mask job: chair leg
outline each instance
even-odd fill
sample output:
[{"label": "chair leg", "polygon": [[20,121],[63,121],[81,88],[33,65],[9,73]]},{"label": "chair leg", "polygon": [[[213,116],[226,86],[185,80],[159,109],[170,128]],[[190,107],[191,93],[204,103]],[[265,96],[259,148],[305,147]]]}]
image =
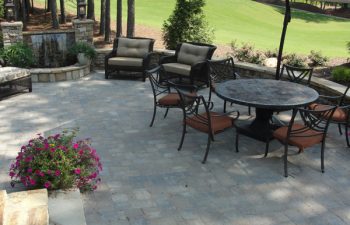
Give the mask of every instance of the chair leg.
[{"label": "chair leg", "polygon": [[238,146],[239,142],[238,138],[239,140],[239,135],[237,131],[236,132],[236,137],[235,144],[237,154],[239,151]]},{"label": "chair leg", "polygon": [[210,147],[211,141],[213,138],[212,136],[214,135],[208,134],[207,148],[206,149],[205,155],[203,159],[202,164],[206,164],[204,163],[206,162]]},{"label": "chair leg", "polygon": [[285,150],[283,158],[284,158],[284,176],[287,177],[288,177],[288,170],[287,166],[288,162],[287,160],[288,152],[288,144],[285,144]]},{"label": "chair leg", "polygon": [[224,102],[224,108],[223,112],[226,113],[226,105],[227,101],[225,99]]},{"label": "chair leg", "polygon": [[166,111],[164,115],[164,117],[165,119],[168,113],[169,109],[170,108],[166,108]]},{"label": "chair leg", "polygon": [[342,134],[342,130],[341,125],[342,124],[338,123],[338,129],[341,136]]},{"label": "chair leg", "polygon": [[186,132],[186,124],[187,123],[183,122],[183,130],[181,139],[180,144],[178,148],[178,151],[180,151],[182,147],[184,140],[184,139]]},{"label": "chair leg", "polygon": [[147,72],[143,71],[143,82],[145,82],[146,78],[146,73]]},{"label": "chair leg", "polygon": [[248,106],[248,115],[251,116],[251,108],[252,107]]},{"label": "chair leg", "polygon": [[268,140],[266,141],[265,152],[264,157],[266,158],[268,154],[269,149],[269,145],[270,141]]},{"label": "chair leg", "polygon": [[321,147],[321,172],[324,173],[324,151],[325,143],[323,140]]},{"label": "chair leg", "polygon": [[348,124],[345,124],[345,135],[348,148],[349,147],[350,147],[349,137],[348,128]]},{"label": "chair leg", "polygon": [[156,113],[156,108],[157,108],[155,104],[154,106],[154,110],[152,120],[151,119],[150,127],[152,127],[155,119]]}]

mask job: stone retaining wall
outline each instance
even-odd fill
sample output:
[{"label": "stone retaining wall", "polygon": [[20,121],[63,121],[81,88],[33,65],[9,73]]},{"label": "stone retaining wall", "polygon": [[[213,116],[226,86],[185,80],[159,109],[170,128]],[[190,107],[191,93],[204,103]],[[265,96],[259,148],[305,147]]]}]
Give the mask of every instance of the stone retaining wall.
[{"label": "stone retaining wall", "polygon": [[[254,78],[271,79],[275,78],[276,69],[249,63],[239,62],[235,62],[236,69],[240,76],[246,78]],[[311,82],[311,87],[317,90],[320,94],[325,95],[342,95],[346,88],[346,86],[321,78],[313,76]],[[109,53],[113,49],[107,48],[103,49],[97,49],[98,56],[95,60],[94,65],[100,68],[104,68],[104,56]],[[155,49],[154,51],[159,54],[159,58],[163,55],[173,55],[174,51],[159,49]],[[350,104],[350,92],[347,96],[347,100]]]},{"label": "stone retaining wall", "polygon": [[48,68],[32,69],[30,70],[32,79],[32,82],[53,82],[71,80],[76,80],[89,74],[90,72],[90,65],[87,65],[81,66],[77,64],[71,66],[56,68]]}]

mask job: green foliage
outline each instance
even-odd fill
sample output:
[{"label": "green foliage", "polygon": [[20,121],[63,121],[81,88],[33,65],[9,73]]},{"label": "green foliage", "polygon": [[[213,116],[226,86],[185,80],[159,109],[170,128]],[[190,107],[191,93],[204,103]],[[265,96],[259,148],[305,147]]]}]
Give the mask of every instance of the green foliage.
[{"label": "green foliage", "polygon": [[6,65],[11,66],[26,68],[30,67],[35,64],[34,56],[32,50],[27,44],[20,42],[19,42],[1,50],[0,53],[0,57],[4,60]]},{"label": "green foliage", "polygon": [[306,61],[305,57],[300,56],[295,53],[290,53],[292,54],[288,54],[284,57],[283,62],[284,64],[289,65],[295,67],[300,67],[298,68],[306,67]]},{"label": "green foliage", "polygon": [[274,58],[272,57],[277,58],[278,56],[278,49],[276,48],[277,49],[270,50],[270,49],[265,51],[264,53],[267,59],[268,58]]},{"label": "green foliage", "polygon": [[4,0],[0,0],[0,17],[3,17],[4,15]]},{"label": "green foliage", "polygon": [[336,81],[341,82],[350,82],[350,68],[344,66],[340,66],[333,69],[331,73],[332,74],[332,78]]},{"label": "green foliage", "polygon": [[309,61],[310,59],[310,63],[309,65],[314,67],[317,66],[324,66],[328,61],[329,60],[328,57],[324,56],[323,56],[321,52],[317,52],[312,50],[308,56]]},{"label": "green foliage", "polygon": [[350,41],[349,43],[348,41],[347,46],[349,52],[350,54]]},{"label": "green foliage", "polygon": [[89,43],[85,42],[76,42],[69,50],[69,54],[74,55],[78,55],[80,53],[84,53],[86,57],[90,58],[88,59],[93,59],[97,56],[97,52],[96,51]]},{"label": "green foliage", "polygon": [[196,42],[207,43],[211,43],[214,37],[214,33],[213,29],[209,28],[208,24],[206,20],[202,9],[205,4],[205,0],[177,0],[175,8],[173,12],[170,16],[163,24],[162,33],[165,46],[169,49],[175,49],[178,43],[189,41]]},{"label": "green foliage", "polygon": [[242,43],[242,45],[240,48],[237,44],[236,41],[232,41],[231,44],[232,56],[239,61],[251,63],[258,64],[262,65],[264,60],[267,58],[263,52],[257,51],[254,49],[254,45],[253,45],[249,43]]}]

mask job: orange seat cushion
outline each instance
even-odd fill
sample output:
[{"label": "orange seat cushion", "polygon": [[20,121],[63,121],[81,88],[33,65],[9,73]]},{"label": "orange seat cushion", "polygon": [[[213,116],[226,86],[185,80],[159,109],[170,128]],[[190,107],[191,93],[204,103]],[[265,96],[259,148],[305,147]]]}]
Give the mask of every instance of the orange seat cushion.
[{"label": "orange seat cushion", "polygon": [[[347,119],[347,113],[344,109],[340,108],[337,107],[333,114],[332,119],[333,121],[340,122],[345,122]],[[314,103],[310,105],[309,104],[309,108],[313,110],[324,110],[329,109],[329,107],[331,106],[322,104]]]},{"label": "orange seat cushion", "polygon": [[[160,105],[169,106],[175,106],[179,105],[180,99],[180,97],[178,93],[170,93],[162,97],[158,100],[158,102]],[[193,93],[189,93],[189,95],[194,96],[198,95],[194,92]]]},{"label": "orange seat cushion", "polygon": [[[322,142],[323,135],[324,134],[320,132],[309,128],[305,130],[296,134],[291,133],[293,135],[289,138],[288,143],[290,145],[296,146],[302,151],[306,148],[310,147],[314,145]],[[277,139],[283,143],[285,143],[285,141],[287,137],[288,128],[289,127],[285,126],[279,128],[273,132],[273,136]],[[292,127],[292,132],[299,129],[304,128],[305,128],[305,126],[301,124],[294,124]]]},{"label": "orange seat cushion", "polygon": [[[220,132],[227,128],[232,127],[233,125],[233,118],[232,118],[228,116],[220,116],[220,114],[215,112],[210,112],[212,133],[215,134]],[[201,113],[203,114],[198,115],[205,118],[206,124],[203,123],[203,119],[202,119],[197,116],[193,116],[186,119],[186,124],[191,127],[202,132],[209,133],[209,127],[207,121],[207,114],[205,113]]]}]

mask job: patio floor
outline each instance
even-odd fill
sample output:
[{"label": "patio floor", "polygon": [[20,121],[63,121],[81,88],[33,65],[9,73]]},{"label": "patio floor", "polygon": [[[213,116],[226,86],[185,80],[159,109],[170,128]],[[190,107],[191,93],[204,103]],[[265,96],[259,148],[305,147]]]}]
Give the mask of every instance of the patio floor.
[{"label": "patio floor", "polygon": [[[153,97],[148,80],[144,83],[137,80],[104,80],[104,71],[97,71],[79,81],[34,84],[32,93],[23,94],[0,101],[0,189],[12,190],[7,173],[10,162],[17,154],[21,146],[38,133],[42,133],[46,135],[61,131],[65,128],[80,127],[79,138],[91,137],[103,163],[102,182],[94,193],[83,194],[86,220],[88,225],[157,224],[161,225],[184,224],[194,225],[239,224],[272,224],[276,225],[289,224],[350,224],[350,149],[346,148],[345,137],[339,135],[336,126],[332,124],[327,141],[325,160],[325,174],[320,173],[320,157],[319,146],[307,150],[302,154],[297,154],[292,148],[289,160],[289,178],[283,178],[282,147],[276,140],[271,143],[270,152],[267,158],[263,158],[264,144],[255,140],[241,136],[239,154],[234,151],[234,131],[228,131],[216,136],[216,141],[212,144],[207,163],[201,164],[207,139],[206,135],[190,129],[186,136],[182,151],[176,151],[181,135],[181,111],[176,109],[170,110],[168,117],[163,119],[164,111],[158,111],[154,127],[149,127],[153,106]],[[215,97],[216,110],[221,111],[223,101]],[[235,106],[243,114],[247,114],[247,107]]]}]

